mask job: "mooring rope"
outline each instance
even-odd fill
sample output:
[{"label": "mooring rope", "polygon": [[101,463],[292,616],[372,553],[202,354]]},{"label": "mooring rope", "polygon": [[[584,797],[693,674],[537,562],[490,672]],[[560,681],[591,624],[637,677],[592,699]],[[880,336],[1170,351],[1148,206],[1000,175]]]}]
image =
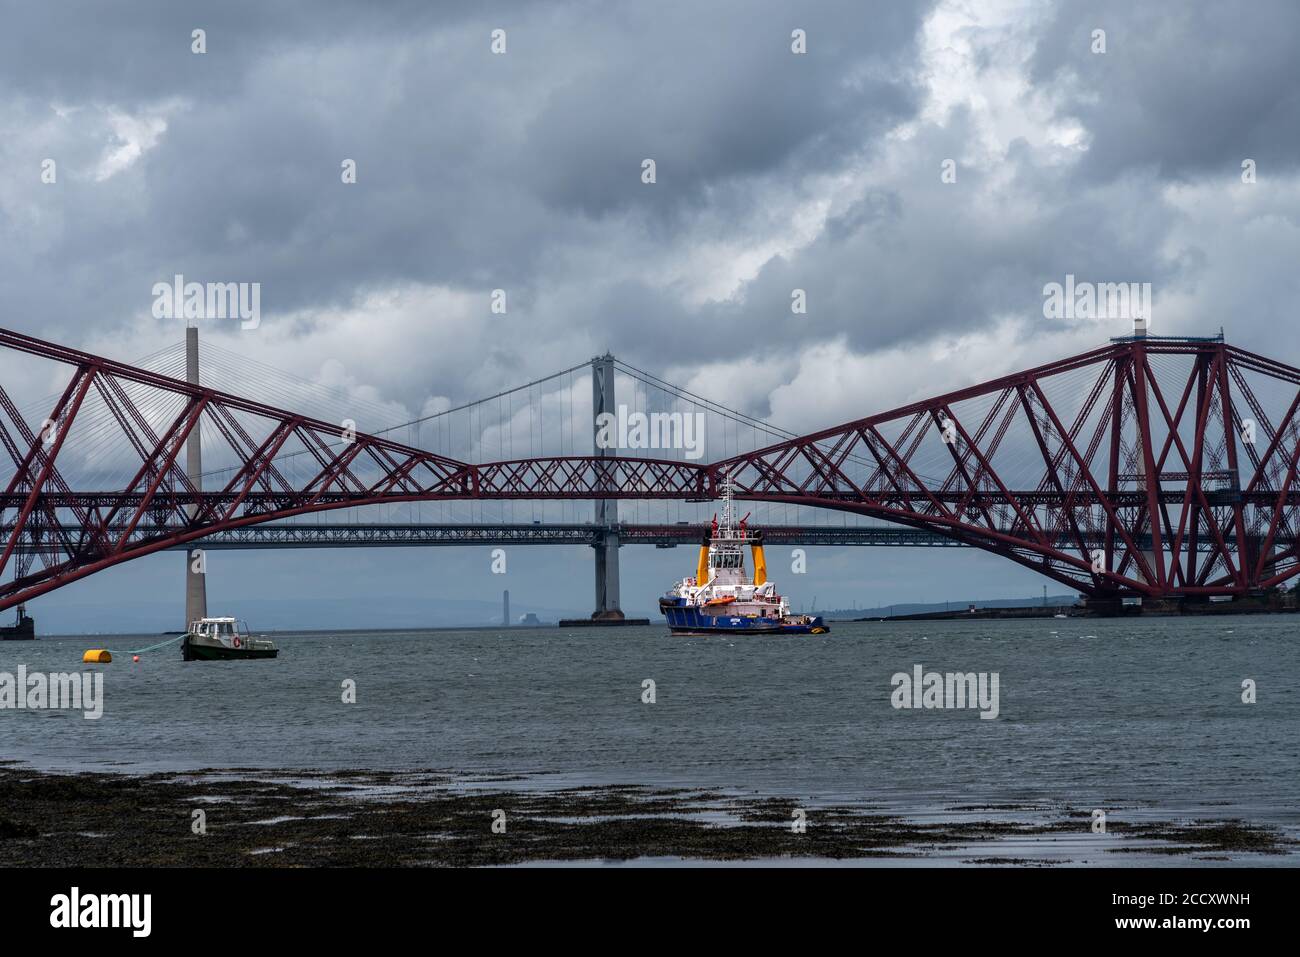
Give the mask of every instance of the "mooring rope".
[{"label": "mooring rope", "polygon": [[176,637],[142,649],[124,652],[124,654],[134,655],[158,649],[182,640],[186,637],[186,633]]}]

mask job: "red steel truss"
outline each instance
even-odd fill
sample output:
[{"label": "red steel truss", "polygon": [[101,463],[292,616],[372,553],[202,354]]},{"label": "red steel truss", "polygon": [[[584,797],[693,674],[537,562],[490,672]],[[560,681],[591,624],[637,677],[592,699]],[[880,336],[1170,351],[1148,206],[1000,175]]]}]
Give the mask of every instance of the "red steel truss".
[{"label": "red steel truss", "polygon": [[[728,476],[740,498],[846,510],[923,529],[994,552],[1092,596],[1125,594],[1172,597],[1243,594],[1277,585],[1300,572],[1297,549],[1300,371],[1214,340],[1131,338],[1080,355],[710,464],[620,456],[548,457],[475,465],[2,329],[0,347],[67,366],[72,374],[36,431],[0,385],[0,438],[13,465],[0,507],[0,610],[119,563],[230,529],[322,510],[389,502],[466,499],[710,499]],[[120,489],[74,488],[65,478],[67,460],[85,472],[107,444],[134,463]],[[230,465],[222,487],[197,490],[186,475],[180,452],[202,422],[206,454]],[[290,451],[311,464],[306,470],[282,464]]]},{"label": "red steel truss", "polygon": [[[999,554],[1094,597],[1126,593],[1165,598],[1241,594],[1274,586],[1300,572],[1295,536],[1300,490],[1298,486],[1300,371],[1214,340],[1131,338],[1096,350],[717,463],[751,498],[843,509],[937,532]],[[1283,412],[1271,419],[1260,390]]]}]

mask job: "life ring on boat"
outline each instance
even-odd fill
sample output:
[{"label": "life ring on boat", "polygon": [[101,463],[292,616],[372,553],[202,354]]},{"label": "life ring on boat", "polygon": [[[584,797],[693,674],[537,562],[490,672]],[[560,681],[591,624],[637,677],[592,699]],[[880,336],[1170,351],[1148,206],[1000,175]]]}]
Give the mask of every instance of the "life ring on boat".
[{"label": "life ring on boat", "polygon": [[241,648],[241,639],[237,634],[233,639],[233,647],[237,649]]}]

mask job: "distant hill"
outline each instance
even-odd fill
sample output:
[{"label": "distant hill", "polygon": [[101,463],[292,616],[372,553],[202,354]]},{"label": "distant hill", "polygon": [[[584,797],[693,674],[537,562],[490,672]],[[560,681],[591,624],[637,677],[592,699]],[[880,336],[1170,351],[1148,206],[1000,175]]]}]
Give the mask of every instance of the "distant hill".
[{"label": "distant hill", "polygon": [[900,603],[890,606],[880,606],[871,608],[826,610],[817,612],[828,619],[843,620],[872,617],[886,617],[965,609],[971,606],[978,608],[1008,608],[1033,607],[1045,605],[1054,607],[1073,605],[1078,601],[1078,594],[1048,595],[1045,600],[1040,596],[1032,598],[1016,598],[925,603]]}]

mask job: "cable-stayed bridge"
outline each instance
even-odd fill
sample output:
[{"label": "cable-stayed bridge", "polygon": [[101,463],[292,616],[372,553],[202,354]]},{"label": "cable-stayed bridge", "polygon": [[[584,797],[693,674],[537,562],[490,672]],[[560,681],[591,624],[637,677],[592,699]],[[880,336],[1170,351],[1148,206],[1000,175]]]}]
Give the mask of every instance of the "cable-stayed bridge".
[{"label": "cable-stayed bridge", "polygon": [[442,402],[412,418],[343,390],[328,392],[207,344],[199,377],[196,350],[166,350],[131,365],[0,329],[0,351],[20,358],[24,381],[59,381],[59,391],[21,405],[0,385],[0,432],[10,465],[0,503],[0,608],[9,607],[135,557],[180,547],[536,542],[592,544],[597,557],[597,612],[617,611],[617,548],[631,542],[670,544],[698,540],[724,476],[755,506],[753,524],[795,543],[964,544],[996,553],[1091,596],[1190,598],[1251,593],[1280,584],[1300,572],[1296,548],[1299,370],[1212,339],[1126,337],[1080,355],[798,436],[606,356],[473,403]]}]

